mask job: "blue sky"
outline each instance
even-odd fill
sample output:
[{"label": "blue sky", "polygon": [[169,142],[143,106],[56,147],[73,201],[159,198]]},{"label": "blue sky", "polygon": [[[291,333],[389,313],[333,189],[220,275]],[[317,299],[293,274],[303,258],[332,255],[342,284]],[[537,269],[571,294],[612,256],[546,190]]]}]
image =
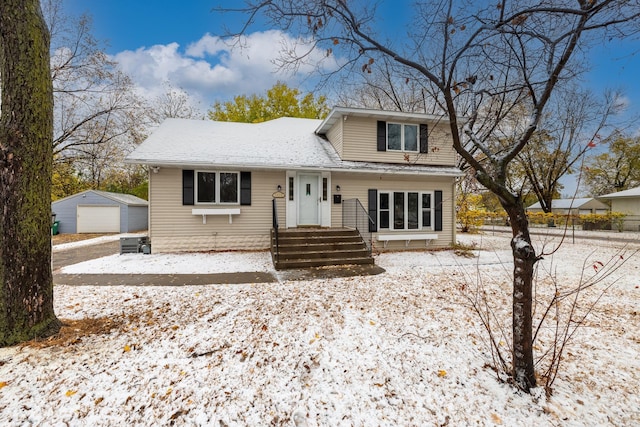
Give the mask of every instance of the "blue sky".
[{"label": "blue sky", "polygon": [[[113,56],[147,94],[161,94],[163,81],[168,80],[173,86],[182,88],[198,99],[203,109],[207,109],[214,100],[224,100],[239,94],[262,93],[280,79],[294,86],[302,85],[302,90],[312,90],[314,87],[305,87],[302,78],[276,73],[272,60],[277,55],[281,40],[289,35],[267,28],[254,25],[249,39],[251,46],[242,51],[230,49],[215,36],[223,34],[224,24],[236,30],[242,17],[234,14],[221,15],[210,10],[216,6],[237,7],[242,4],[242,0],[198,0],[145,2],[133,0],[62,0],[66,11],[73,16],[85,12],[93,16],[93,33],[95,37],[108,43],[107,52]],[[637,41],[594,49],[592,69],[584,78],[587,85],[599,94],[606,88],[622,90],[627,101],[629,114],[640,115],[640,43]],[[411,9],[399,7],[399,0],[382,0],[378,8],[384,23],[408,21]]]}]

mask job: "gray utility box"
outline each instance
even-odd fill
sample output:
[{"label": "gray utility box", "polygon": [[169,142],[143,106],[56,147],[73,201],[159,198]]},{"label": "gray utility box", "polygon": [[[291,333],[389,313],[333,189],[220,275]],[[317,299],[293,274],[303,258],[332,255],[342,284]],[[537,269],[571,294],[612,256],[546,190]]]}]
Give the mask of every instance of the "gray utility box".
[{"label": "gray utility box", "polygon": [[143,245],[149,248],[148,252],[144,251],[146,253],[150,253],[150,244],[149,239],[146,235],[142,237],[126,237],[120,238],[120,254],[131,253],[138,253],[143,252]]}]

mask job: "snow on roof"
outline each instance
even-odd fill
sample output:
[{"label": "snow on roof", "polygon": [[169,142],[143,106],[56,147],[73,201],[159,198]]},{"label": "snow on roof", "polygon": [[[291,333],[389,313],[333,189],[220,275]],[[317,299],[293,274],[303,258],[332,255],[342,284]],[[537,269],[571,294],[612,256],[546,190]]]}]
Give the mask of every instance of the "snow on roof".
[{"label": "snow on roof", "polygon": [[54,205],[62,201],[88,193],[93,193],[110,199],[123,204],[131,206],[148,206],[148,201],[145,200],[133,195],[127,194],[109,192],[97,190],[86,190],[79,193],[74,194],[52,202]]},{"label": "snow on roof", "polygon": [[369,162],[355,162],[343,161],[329,142],[314,132],[322,120],[295,118],[280,118],[260,123],[244,123],[181,119],[168,119],[127,157],[127,162],[161,166],[174,166],[187,165],[195,167],[215,166],[219,168],[284,169],[356,170],[362,172],[374,172],[432,174],[455,176],[460,175],[460,171],[454,167],[440,167],[413,165],[394,165]]},{"label": "snow on roof", "polygon": [[[552,209],[577,209],[589,202],[593,201],[595,198],[576,198],[572,199],[556,199],[552,200]],[[536,203],[531,205],[526,209],[541,209],[540,201]]]},{"label": "snow on roof", "polygon": [[95,193],[122,203],[128,205],[135,205],[146,206],[148,205],[148,201],[138,197],[130,194],[116,193],[97,190],[91,190]]},{"label": "snow on roof", "polygon": [[255,124],[251,123],[221,122],[200,120],[168,119],[127,157],[128,161],[148,164],[175,165],[183,164],[204,166],[209,165],[237,167],[290,167],[294,166],[327,168],[334,166],[334,161],[322,147],[321,138],[313,133],[313,129],[319,124],[321,120],[307,119],[278,118],[274,120]]},{"label": "snow on roof", "polygon": [[598,196],[598,198],[607,199],[621,198],[630,197],[640,197],[640,187],[630,189],[626,190],[607,194],[606,195]]}]

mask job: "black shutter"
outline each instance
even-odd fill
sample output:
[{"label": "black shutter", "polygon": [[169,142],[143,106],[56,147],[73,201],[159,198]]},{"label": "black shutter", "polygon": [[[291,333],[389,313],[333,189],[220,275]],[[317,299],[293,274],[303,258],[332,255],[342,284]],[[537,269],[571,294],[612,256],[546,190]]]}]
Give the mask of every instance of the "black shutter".
[{"label": "black shutter", "polygon": [[251,205],[251,172],[240,172],[240,205]]},{"label": "black shutter", "polygon": [[435,216],[435,220],[434,231],[443,231],[443,192],[437,189],[434,193]]},{"label": "black shutter", "polygon": [[386,151],[387,142],[386,129],[386,122],[384,121],[378,121],[377,124],[377,151]]},{"label": "black shutter", "polygon": [[182,170],[183,190],[183,198],[182,205],[194,205],[194,170]]},{"label": "black shutter", "polygon": [[375,189],[368,189],[368,213],[370,217],[369,224],[369,232],[377,232],[377,207],[378,191]]},{"label": "black shutter", "polygon": [[428,128],[427,124],[420,124],[420,136],[419,134],[420,142],[420,153],[428,153]]}]

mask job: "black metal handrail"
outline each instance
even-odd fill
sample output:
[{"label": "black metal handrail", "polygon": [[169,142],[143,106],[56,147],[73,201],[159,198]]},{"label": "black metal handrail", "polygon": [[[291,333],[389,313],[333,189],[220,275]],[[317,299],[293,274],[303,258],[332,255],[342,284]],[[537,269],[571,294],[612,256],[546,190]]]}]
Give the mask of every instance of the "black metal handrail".
[{"label": "black metal handrail", "polygon": [[357,230],[363,239],[370,254],[372,250],[372,234],[370,230],[372,225],[375,223],[361,203],[359,199],[355,198],[342,201],[342,221],[343,227]]},{"label": "black metal handrail", "polygon": [[276,199],[274,197],[272,200],[272,254],[276,264],[279,260],[279,224]]}]

